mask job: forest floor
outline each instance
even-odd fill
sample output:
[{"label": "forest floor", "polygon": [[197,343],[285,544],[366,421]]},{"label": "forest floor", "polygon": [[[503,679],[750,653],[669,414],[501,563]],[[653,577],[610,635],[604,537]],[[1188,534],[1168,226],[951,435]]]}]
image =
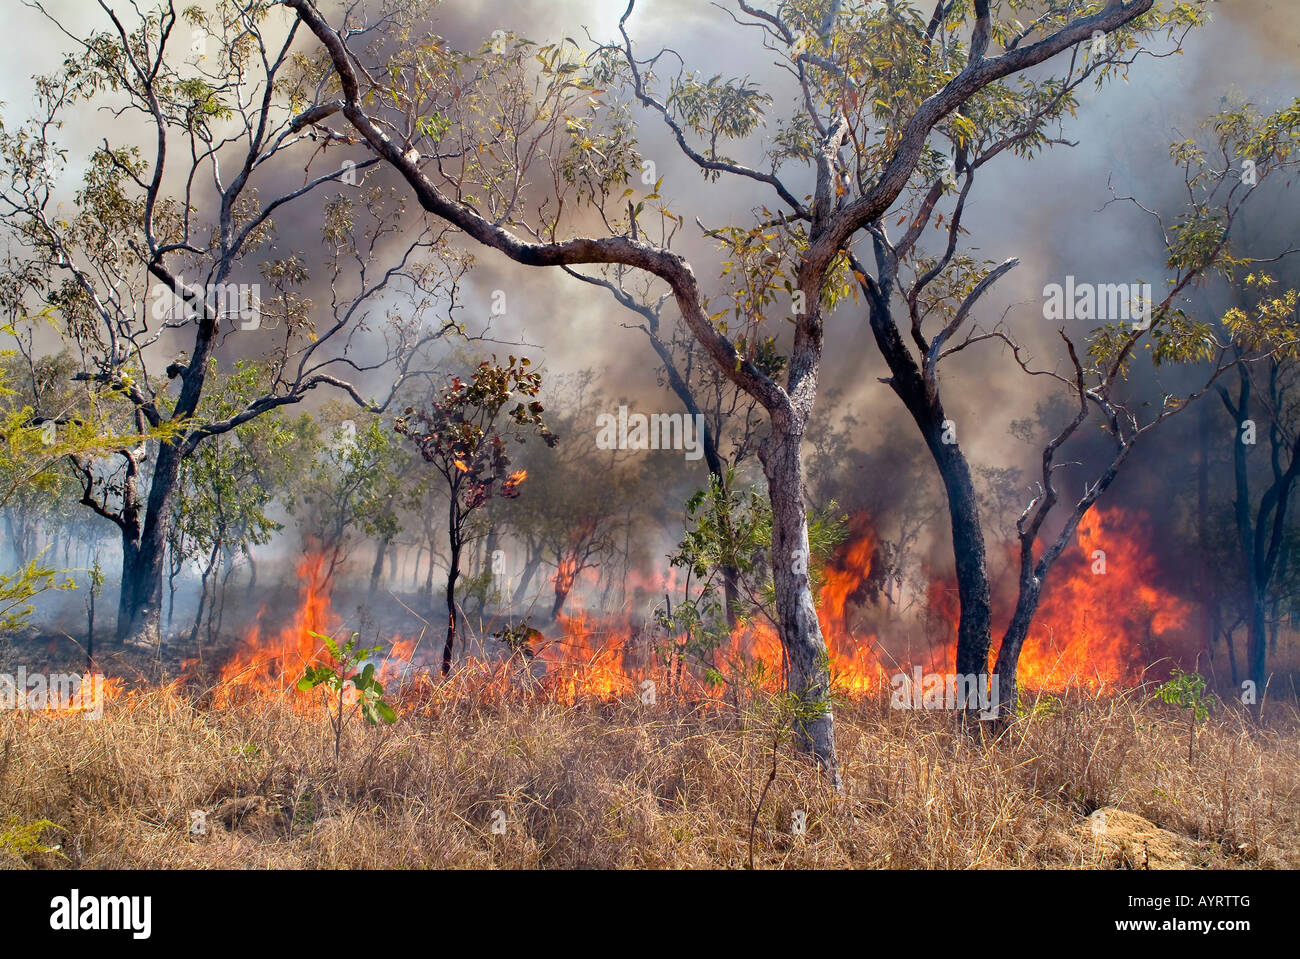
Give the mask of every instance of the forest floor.
[{"label": "forest floor", "polygon": [[836,794],[792,747],[773,697],[760,694],[738,705],[674,700],[555,703],[527,695],[489,696],[454,677],[450,686],[421,681],[393,696],[400,720],[390,727],[345,722],[336,760],[334,731],[325,707],[308,693],[260,694],[219,708],[193,688],[143,681],[107,704],[101,719],[26,710],[0,710],[0,868],[443,867],[480,868],[747,868],[821,868],[1300,868],[1300,712],[1293,701],[1268,702],[1261,726],[1237,704],[1216,699],[1209,719],[1197,724],[1191,763],[1189,713],[1155,699],[1150,687],[1114,694],[1078,691],[1022,701],[1023,714],[999,735],[962,728],[950,712],[890,709],[887,692],[839,705],[836,721],[843,790]]}]

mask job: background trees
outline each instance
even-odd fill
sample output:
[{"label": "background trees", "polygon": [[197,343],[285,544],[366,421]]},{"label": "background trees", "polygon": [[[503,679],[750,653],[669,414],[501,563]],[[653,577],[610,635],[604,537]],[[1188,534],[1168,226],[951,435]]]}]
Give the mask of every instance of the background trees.
[{"label": "background trees", "polygon": [[307,454],[300,459],[288,506],[298,521],[306,549],[319,552],[324,560],[324,578],[328,582],[364,541],[392,536],[398,521],[403,482],[400,470],[407,465],[400,451],[398,438],[393,434],[393,421],[377,415],[360,413],[347,406],[332,404],[302,426],[299,442]]},{"label": "background trees", "polygon": [[[194,642],[206,612],[210,641],[220,629],[229,581],[241,563],[250,567],[250,583],[255,581],[254,548],[268,543],[284,526],[271,516],[272,507],[291,493],[290,479],[299,480],[303,455],[302,421],[296,430],[279,411],[274,411],[211,439],[183,462],[178,480],[177,503],[168,537],[169,624],[175,610],[177,579],[188,562],[200,578],[200,593],[190,638]],[[258,364],[241,362],[228,377],[214,372],[202,407],[209,416],[219,419],[233,415],[262,389],[266,371]]]},{"label": "background trees", "polygon": [[[24,264],[25,300],[49,302],[74,353],[77,377],[135,421],[134,432],[167,430],[163,441],[115,450],[119,477],[109,498],[87,492],[86,503],[118,527],[123,548],[117,638],[156,636],[166,547],[183,462],[203,441],[326,386],[367,405],[358,377],[388,365],[399,384],[422,346],[448,332],[447,321],[427,324],[431,308],[443,309],[467,263],[460,257],[441,258],[437,234],[416,229],[396,242],[391,261],[377,262],[382,249],[405,230],[399,204],[357,178],[372,163],[311,166],[329,140],[309,124],[338,109],[320,98],[319,76],[294,51],[298,27],[283,30],[264,0],[222,0],[209,9],[193,6],[178,14],[174,3],[124,16],[101,4],[99,26],[54,21],[74,50],[58,70],[36,80],[35,114],[28,123],[0,128],[0,155],[8,172],[0,186],[0,217]],[[268,351],[271,373],[262,392],[221,420],[201,415],[211,364],[231,336]],[[62,127],[106,109],[121,121],[84,161],[85,174],[67,216],[60,208],[63,181],[74,166],[58,139]],[[368,341],[367,358],[345,357],[337,350],[394,291],[409,297],[414,306]],[[342,188],[355,191],[324,204],[320,246],[311,251],[300,230],[287,250],[278,249],[277,223]],[[329,307],[319,308],[301,291],[318,259],[330,283]]]}]

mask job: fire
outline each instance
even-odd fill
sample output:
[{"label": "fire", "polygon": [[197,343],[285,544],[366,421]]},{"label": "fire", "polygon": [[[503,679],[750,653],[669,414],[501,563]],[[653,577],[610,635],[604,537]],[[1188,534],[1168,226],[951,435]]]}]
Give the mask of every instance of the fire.
[{"label": "fire", "polygon": [[584,614],[558,617],[562,633],[561,639],[543,646],[539,658],[546,666],[545,689],[559,702],[572,703],[581,698],[615,699],[638,692],[645,671],[632,665],[630,659],[632,630],[626,627],[620,628],[595,624]]},{"label": "fire", "polygon": [[854,633],[851,623],[851,603],[865,601],[877,549],[876,537],[866,514],[858,513],[851,521],[849,539],[827,565],[820,594],[819,620],[831,658],[833,683],[845,692],[863,694],[879,686],[886,676],[873,650],[876,636],[860,637]]},{"label": "fire", "polygon": [[265,636],[262,630],[263,608],[220,673],[220,683],[214,691],[216,705],[223,705],[250,691],[276,691],[283,693],[294,686],[309,665],[320,660],[325,653],[324,644],[315,634],[332,635],[339,625],[331,610],[324,569],[324,556],[317,554],[304,557],[296,570],[301,584],[301,600],[293,618],[274,634]]},{"label": "fire", "polygon": [[1056,690],[1071,684],[1099,687],[1140,682],[1145,669],[1157,660],[1191,618],[1191,606],[1159,585],[1159,568],[1150,547],[1150,534],[1146,518],[1114,508],[1090,510],[1078,528],[1078,549],[1065,552],[1050,573],[1039,610],[1020,656],[1018,675],[1021,683],[1030,688]]},{"label": "fire", "polygon": [[[413,689],[432,690],[438,700],[469,688],[486,698],[541,695],[565,704],[644,697],[649,679],[659,695],[685,695],[702,702],[718,698],[717,678],[748,681],[775,692],[784,686],[784,656],[775,625],[760,618],[737,627],[704,662],[691,662],[684,638],[620,616],[581,611],[559,617],[546,634],[533,630],[505,657],[462,657],[451,683],[437,684],[419,657],[418,643],[396,636],[378,670],[391,702],[410,703]],[[1145,519],[1114,510],[1093,510],[1079,528],[1077,548],[1066,552],[1054,568],[1020,662],[1020,680],[1025,688],[1058,689],[1075,683],[1096,687],[1140,681],[1143,670],[1188,621],[1190,607],[1160,586]],[[299,563],[300,601],[292,617],[276,630],[264,628],[264,608],[221,670],[212,701],[219,706],[252,694],[300,696],[295,703],[306,709],[316,700],[296,691],[295,684],[308,665],[328,658],[318,634],[339,637],[340,620],[331,611],[322,556],[310,554]],[[859,626],[872,594],[872,575],[879,562],[879,542],[868,518],[862,514],[851,521],[850,535],[825,568],[817,612],[830,656],[834,689],[852,695],[870,694],[888,684],[888,674],[912,664],[899,663],[887,671],[882,664],[876,634]],[[932,577],[929,588],[932,621],[925,634],[944,637],[918,653],[932,671],[951,663],[958,610],[953,586]],[[639,597],[673,596],[673,570],[660,580],[633,579]],[[558,586],[572,587],[578,578],[572,564],[561,563],[555,572]]]},{"label": "fire", "polygon": [[555,591],[567,594],[574,586],[577,575],[577,565],[576,560],[570,557],[564,557],[558,562],[554,578]]}]

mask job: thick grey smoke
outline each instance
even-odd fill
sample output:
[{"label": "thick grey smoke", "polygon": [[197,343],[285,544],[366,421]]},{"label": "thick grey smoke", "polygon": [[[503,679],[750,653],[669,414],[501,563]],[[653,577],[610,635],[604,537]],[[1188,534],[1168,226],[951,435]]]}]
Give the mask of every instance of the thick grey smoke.
[{"label": "thick grey smoke", "polygon": [[[972,253],[995,261],[1018,255],[1022,262],[982,305],[980,321],[989,326],[1004,314],[1017,337],[1051,365],[1059,355],[1053,325],[1042,319],[1042,288],[1069,275],[1096,282],[1149,282],[1159,288],[1164,278],[1162,249],[1152,223],[1131,205],[1106,203],[1117,193],[1168,209],[1177,202],[1182,177],[1168,158],[1169,142],[1196,133],[1199,122],[1236,94],[1267,108],[1280,106],[1300,88],[1300,20],[1283,0],[1230,0],[1217,4],[1213,23],[1190,38],[1184,56],[1139,59],[1126,79],[1085,95],[1078,115],[1064,131],[1078,146],[1054,148],[1030,163],[1009,159],[991,165],[975,188],[966,214]],[[511,309],[493,328],[502,339],[530,342],[551,373],[596,369],[606,394],[664,410],[675,409],[675,400],[656,383],[654,357],[640,332],[622,326],[634,319],[605,295],[553,271],[527,271],[490,252],[478,251],[467,321],[488,315],[492,290],[505,290]],[[1038,394],[1000,348],[990,345],[964,355],[946,370],[949,408],[973,463],[992,466],[1028,466],[1032,451],[1007,437],[1010,422],[1033,414]],[[779,77],[757,31],[739,29],[724,9],[694,0],[642,0],[628,26],[641,55],[670,45],[689,70],[770,81]],[[892,393],[876,379],[884,372],[860,311],[849,304],[830,320],[822,394],[840,399],[821,403],[820,416],[833,424],[848,406],[859,416],[858,441],[863,448],[920,443]],[[438,9],[433,28],[460,47],[475,48],[501,28],[545,43],[571,37],[583,44],[615,38],[624,3],[610,0],[542,0],[472,3],[448,0]],[[751,183],[708,184],[678,152],[655,117],[641,113],[641,148],[654,161],[675,208],[712,225],[748,219],[750,209],[776,200]],[[11,1],[6,14],[9,30],[25,42],[12,45],[0,81],[7,119],[21,117],[30,98],[30,74],[53,69],[69,44],[44,17]],[[695,259],[703,283],[713,281],[717,256],[692,223],[679,245]],[[107,114],[100,122],[62,133],[73,154],[82,156],[114,126]],[[81,0],[49,0],[49,11],[76,24],[98,12]],[[1275,237],[1288,228],[1294,217],[1279,205],[1251,228]],[[281,220],[281,233],[317,228],[307,210]],[[778,99],[773,114],[787,112],[790,104]]]}]

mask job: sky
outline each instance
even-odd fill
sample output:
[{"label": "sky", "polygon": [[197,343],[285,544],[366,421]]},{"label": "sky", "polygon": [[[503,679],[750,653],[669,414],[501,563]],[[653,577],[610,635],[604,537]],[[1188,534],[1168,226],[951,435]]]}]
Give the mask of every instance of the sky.
[{"label": "sky", "polygon": [[[1065,130],[1076,146],[1056,148],[1030,163],[1012,159],[989,166],[967,205],[968,246],[975,255],[997,261],[1016,255],[1022,261],[982,304],[982,321],[993,322],[1003,313],[1022,341],[1049,357],[1054,328],[1041,319],[1042,287],[1072,274],[1082,280],[1163,282],[1162,249],[1151,221],[1129,205],[1105,205],[1114,194],[1131,194],[1153,204],[1175,202],[1182,178],[1167,156],[1170,141],[1195,134],[1198,122],[1233,96],[1247,97],[1264,109],[1275,108],[1300,93],[1300,5],[1291,0],[1225,0],[1214,5],[1213,23],[1191,36],[1182,55],[1138,60],[1125,81],[1084,93],[1078,115]],[[473,309],[485,314],[493,290],[506,290],[511,309],[495,327],[504,339],[525,341],[551,373],[595,368],[611,397],[662,410],[675,410],[674,400],[658,385],[653,355],[641,334],[624,326],[633,319],[603,294],[553,271],[527,271],[490,252],[481,252],[471,281]],[[695,0],[641,0],[628,25],[639,55],[670,45],[690,68],[707,75],[771,77],[773,55],[759,46],[757,32],[738,30],[724,8]],[[1029,451],[1008,440],[1009,423],[1034,411],[1024,378],[994,345],[949,364],[945,371],[948,410],[973,461],[993,465],[1027,464]],[[500,28],[541,41],[615,37],[624,3],[607,0],[445,0],[432,26],[459,46],[476,47]],[[859,312],[843,309],[829,322],[820,416],[833,420],[850,408],[859,416],[861,444],[870,445],[913,430],[891,393],[877,379],[884,372]],[[707,184],[667,139],[656,118],[642,114],[642,152],[654,160],[676,209],[697,214],[711,224],[746,218],[752,207],[775,199],[750,183]],[[10,34],[23,37],[0,66],[0,92],[6,123],[21,116],[30,102],[30,75],[54,68],[70,45],[42,15],[17,0],[1,0]],[[62,131],[74,157],[121,129],[105,114],[102,121]],[[90,0],[47,0],[48,11],[82,30],[99,10]],[[698,236],[682,243],[703,281],[712,280],[718,258]],[[1281,205],[1255,225],[1264,234],[1288,231],[1295,218]]]}]

